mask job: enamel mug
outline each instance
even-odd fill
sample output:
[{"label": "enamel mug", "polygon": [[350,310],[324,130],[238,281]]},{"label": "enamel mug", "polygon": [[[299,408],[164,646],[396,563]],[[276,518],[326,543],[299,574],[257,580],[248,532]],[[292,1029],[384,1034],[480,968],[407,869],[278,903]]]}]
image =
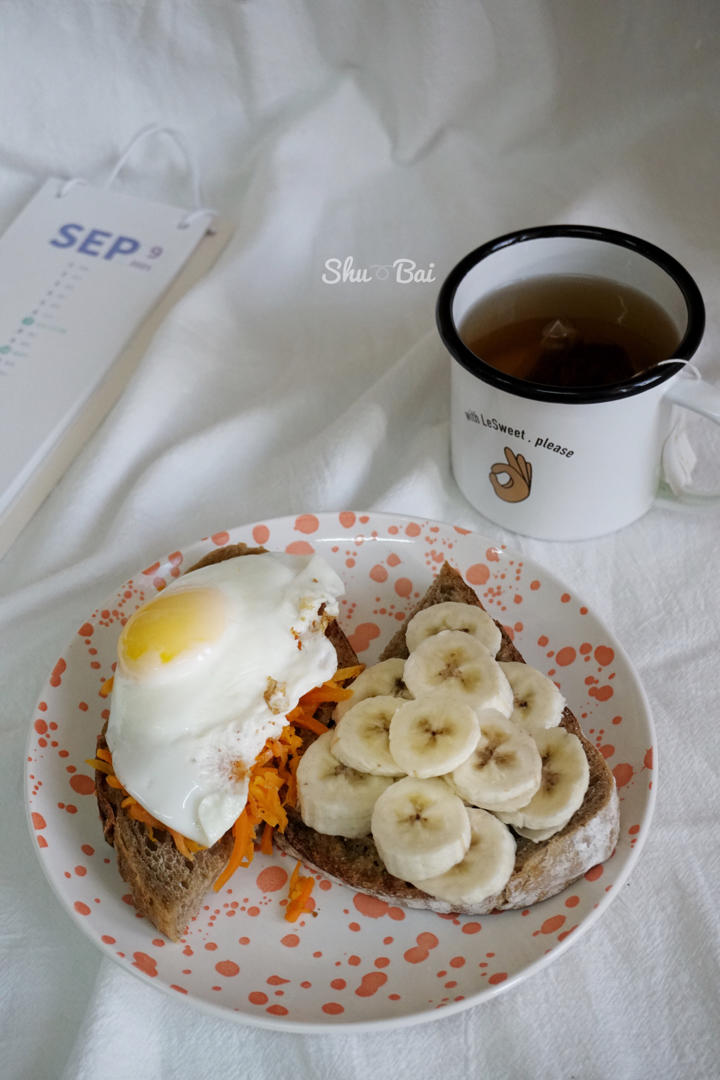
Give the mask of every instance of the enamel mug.
[{"label": "enamel mug", "polygon": [[[505,529],[544,540],[581,540],[612,532],[634,521],[660,500],[677,505],[720,504],[720,496],[701,496],[674,486],[675,496],[662,485],[662,453],[671,431],[671,406],[680,405],[720,423],[720,389],[702,380],[689,362],[701,342],[705,321],[704,302],[692,277],[675,259],[653,244],[618,231],[587,226],[545,226],[517,231],[486,243],[463,258],[443,283],[436,308],[439,333],[452,358],[451,391],[451,450],[453,471],[461,491],[480,513]],[[553,275],[605,279],[640,292],[660,306],[676,327],[678,343],[672,354],[639,374],[618,383],[589,386],[556,386],[522,379],[494,368],[469,349],[461,334],[466,317],[482,298],[508,285]]]}]

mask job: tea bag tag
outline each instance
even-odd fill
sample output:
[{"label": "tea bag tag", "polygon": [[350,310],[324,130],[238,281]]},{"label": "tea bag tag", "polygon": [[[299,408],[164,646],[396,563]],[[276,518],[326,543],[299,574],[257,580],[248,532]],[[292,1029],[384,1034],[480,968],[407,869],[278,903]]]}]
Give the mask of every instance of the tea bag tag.
[{"label": "tea bag tag", "polygon": [[110,188],[137,142],[151,135],[175,132],[153,126],[137,134],[102,188],[80,178],[47,180],[0,238],[0,553],[1,557],[121,393],[161,321],[176,301],[210,268],[231,235],[232,229],[201,203],[197,172],[189,158],[194,206],[184,207],[138,198]]},{"label": "tea bag tag", "polygon": [[690,486],[697,461],[697,457],[688,437],[683,421],[679,421],[673,428],[664,445],[662,457],[663,470],[667,484],[674,495],[678,496],[686,493]]}]

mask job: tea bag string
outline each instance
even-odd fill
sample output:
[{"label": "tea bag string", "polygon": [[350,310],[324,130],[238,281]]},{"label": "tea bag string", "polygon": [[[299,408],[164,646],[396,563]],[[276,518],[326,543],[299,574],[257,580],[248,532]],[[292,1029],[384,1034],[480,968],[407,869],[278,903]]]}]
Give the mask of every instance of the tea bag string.
[{"label": "tea bag string", "polygon": [[[175,128],[153,123],[141,129],[135,134],[120,155],[115,165],[103,185],[104,189],[111,187],[118,177],[122,169],[137,146],[148,138],[161,134],[169,136],[183,155],[190,179],[193,207],[178,223],[178,228],[187,228],[195,221],[204,216],[210,219],[218,217],[218,211],[203,205],[201,182],[196,161],[181,132]],[[88,184],[87,179],[78,176],[69,178],[61,184],[56,194],[58,198],[64,197],[74,186]]]}]

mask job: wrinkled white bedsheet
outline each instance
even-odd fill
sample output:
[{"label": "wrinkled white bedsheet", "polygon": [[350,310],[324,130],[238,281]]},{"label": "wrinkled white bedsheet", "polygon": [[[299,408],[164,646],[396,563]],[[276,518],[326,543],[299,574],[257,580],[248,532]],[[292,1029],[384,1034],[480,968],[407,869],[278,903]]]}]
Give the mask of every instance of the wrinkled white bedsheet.
[{"label": "wrinkled white bedsheet", "polygon": [[[644,236],[671,251],[695,276],[707,300],[708,330],[696,363],[706,377],[720,383],[719,12],[712,2],[508,0],[379,3],[152,0],[5,0],[0,11],[0,227],[4,228],[47,175],[104,177],[132,133],[151,121],[178,126],[197,153],[208,203],[236,222],[236,234],[219,263],[167,317],[122,398],[0,564],[3,835],[0,980],[3,1078],[324,1078],[613,1077],[712,1077],[720,1050],[717,778],[720,767],[718,515],[656,510],[616,535],[577,544],[542,543],[497,531],[464,501],[450,474],[448,454],[448,362],[434,330],[434,303],[441,278],[469,248],[514,227],[552,222],[598,223]],[[541,563],[582,594],[630,653],[653,705],[659,749],[658,801],[652,832],[632,877],[598,923],[545,970],[483,1005],[422,1026],[375,1033],[308,1036],[273,1032],[218,1020],[153,990],[105,959],[69,920],[47,885],[27,834],[22,783],[24,745],[38,691],[70,633],[111,589],[158,555],[232,525],[292,513],[348,508],[386,510],[454,522],[492,536]],[[122,174],[124,189],[185,204],[187,189],[179,155],[146,145]],[[436,283],[323,283],[326,259],[351,257],[359,268],[406,258],[433,269]],[[718,439],[705,421],[690,425],[705,461],[699,480],[719,488]]]}]

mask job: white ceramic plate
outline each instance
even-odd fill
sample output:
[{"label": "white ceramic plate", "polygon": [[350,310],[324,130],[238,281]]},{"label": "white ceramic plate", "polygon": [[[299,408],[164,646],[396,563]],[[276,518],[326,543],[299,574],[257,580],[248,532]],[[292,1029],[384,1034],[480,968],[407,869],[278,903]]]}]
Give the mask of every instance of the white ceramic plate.
[{"label": "white ceramic plate", "polygon": [[[460,527],[378,513],[345,513],[279,519],[232,529],[172,553],[137,574],[87,617],[57,662],[38,701],[27,750],[26,793],[33,841],[49,882],[76,923],[109,956],[146,981],[224,1017],[279,1029],[314,1031],[417,1023],[477,1004],[513,985],[555,958],[600,916],[632,869],[648,831],[653,804],[653,728],[646,697],[631,664],[611,634],[577,597],[540,566]],[[293,925],[284,920],[285,885],[295,863],[284,855],[257,856],[250,869],[238,871],[221,893],[213,893],[181,943],[173,946],[134,911],[101,830],[88,765],[108,705],[98,692],[111,673],[120,626],[133,610],[213,547],[241,540],[279,550],[321,553],[343,577],[347,590],[339,618],[361,660],[371,663],[444,561],[449,560],[475,588],[488,611],[508,627],[525,659],[557,680],[589,737],[599,746],[615,775],[621,800],[621,835],[613,857],[557,896],[524,911],[460,918],[389,906],[319,877],[314,885],[315,910]]]}]

